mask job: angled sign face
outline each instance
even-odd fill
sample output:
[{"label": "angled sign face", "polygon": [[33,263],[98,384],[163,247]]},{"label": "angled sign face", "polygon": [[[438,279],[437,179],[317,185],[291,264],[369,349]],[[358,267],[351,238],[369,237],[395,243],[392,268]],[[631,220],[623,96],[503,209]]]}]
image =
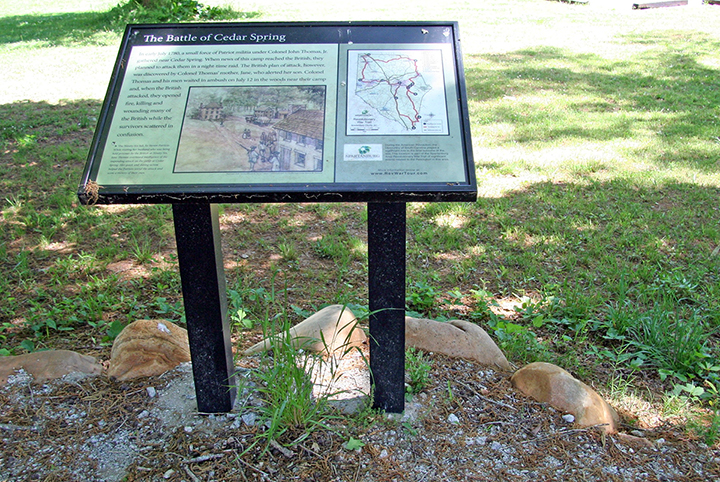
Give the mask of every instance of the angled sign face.
[{"label": "angled sign face", "polygon": [[83,203],[282,202],[325,201],[466,201],[476,199],[476,185],[458,30],[456,22],[406,23],[240,23],[129,25],[126,30],[78,193]]}]

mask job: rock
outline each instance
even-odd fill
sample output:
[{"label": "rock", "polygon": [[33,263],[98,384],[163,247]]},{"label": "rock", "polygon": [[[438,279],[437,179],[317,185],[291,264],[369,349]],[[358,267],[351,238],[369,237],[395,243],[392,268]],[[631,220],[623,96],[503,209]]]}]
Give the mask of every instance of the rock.
[{"label": "rock", "polygon": [[190,361],[190,355],[187,331],[165,320],[137,320],[126,327],[115,340],[112,348],[108,376],[116,380],[121,381],[142,377],[160,375],[184,362]]},{"label": "rock", "polygon": [[[293,346],[310,351],[326,354],[334,354],[337,350],[345,351],[350,348],[365,343],[367,338],[363,330],[359,327],[355,315],[346,307],[342,305],[331,305],[319,311],[290,329],[290,335],[293,341]],[[272,342],[270,338],[266,339],[254,345],[245,351],[243,355],[252,355],[272,348]]]},{"label": "rock", "polygon": [[575,416],[571,414],[566,414],[562,416],[562,419],[567,423],[574,423],[575,419]]},{"label": "rock", "polygon": [[511,383],[524,394],[540,402],[547,403],[557,409],[574,415],[576,423],[581,426],[591,426],[600,425],[606,433],[616,433],[619,423],[618,415],[612,407],[589,386],[576,379],[565,370],[553,364],[541,362],[536,362],[528,365],[517,371],[511,378]]},{"label": "rock", "polygon": [[476,361],[484,365],[496,367],[508,371],[512,369],[505,356],[485,331],[476,324],[460,320],[455,320],[444,322],[406,317],[405,326],[405,339],[407,347],[414,347],[425,351],[439,353],[452,357],[463,358]]},{"label": "rock", "polygon": [[35,383],[43,383],[47,381],[63,377],[72,373],[79,373],[96,376],[102,373],[102,365],[93,357],[66,350],[47,350],[16,356],[8,356],[0,357],[0,386],[5,384],[10,376],[18,370],[22,369],[33,377]]},{"label": "rock", "polygon": [[[628,434],[619,433],[615,436],[621,441],[629,445],[634,445],[647,448],[654,448],[653,443],[646,438],[632,435]],[[658,444],[660,439],[656,441]]]},{"label": "rock", "polygon": [[250,426],[256,426],[257,416],[254,412],[248,412],[244,414],[243,414],[241,418],[242,421],[245,425]]}]

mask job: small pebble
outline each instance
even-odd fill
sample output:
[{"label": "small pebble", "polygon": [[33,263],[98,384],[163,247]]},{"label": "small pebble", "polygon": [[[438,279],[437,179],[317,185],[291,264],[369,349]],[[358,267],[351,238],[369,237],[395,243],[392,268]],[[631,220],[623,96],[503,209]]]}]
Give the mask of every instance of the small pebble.
[{"label": "small pebble", "polygon": [[454,414],[450,414],[448,418],[448,422],[454,424],[459,424],[460,422],[459,418]]},{"label": "small pebble", "polygon": [[137,419],[141,419],[145,418],[149,416],[149,411],[145,410],[143,410],[139,415],[138,413]]},{"label": "small pebble", "polygon": [[191,426],[186,426],[185,425],[184,430],[186,433],[190,433],[194,430],[193,429]]},{"label": "small pebble", "polygon": [[383,449],[379,455],[379,458],[383,459],[388,457],[389,455],[388,451],[385,449]]},{"label": "small pebble", "polygon": [[156,396],[157,392],[155,388],[151,386],[146,388],[147,393],[150,398],[154,398]]},{"label": "small pebble", "polygon": [[566,414],[562,416],[562,418],[563,420],[568,423],[572,423],[576,420],[575,419],[574,415],[570,414]]},{"label": "small pebble", "polygon": [[257,416],[254,412],[250,412],[243,414],[241,418],[244,423],[249,426],[253,426],[256,424],[256,420]]},{"label": "small pebble", "polygon": [[170,479],[175,473],[176,472],[172,469],[168,469],[163,475],[163,478],[166,479]]}]

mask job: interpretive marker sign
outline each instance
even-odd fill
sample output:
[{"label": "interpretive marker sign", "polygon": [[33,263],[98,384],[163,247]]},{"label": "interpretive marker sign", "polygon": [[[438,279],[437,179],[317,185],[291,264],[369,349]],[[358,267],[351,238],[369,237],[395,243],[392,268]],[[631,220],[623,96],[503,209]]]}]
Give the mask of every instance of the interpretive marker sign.
[{"label": "interpretive marker sign", "polygon": [[372,201],[475,200],[476,189],[457,24],[453,23],[363,23],[254,24],[246,23],[131,25],[126,29],[79,192],[83,203],[233,202],[284,201]]},{"label": "interpretive marker sign", "polygon": [[368,203],[368,270],[370,358],[375,408],[400,413],[404,407],[405,202],[412,201],[474,201],[477,192],[457,23],[367,23],[204,24],[129,25],[126,30],[77,195],[85,204],[172,203],[184,305],[199,412],[224,412],[232,409],[236,393],[217,202],[244,202],[362,201]]}]

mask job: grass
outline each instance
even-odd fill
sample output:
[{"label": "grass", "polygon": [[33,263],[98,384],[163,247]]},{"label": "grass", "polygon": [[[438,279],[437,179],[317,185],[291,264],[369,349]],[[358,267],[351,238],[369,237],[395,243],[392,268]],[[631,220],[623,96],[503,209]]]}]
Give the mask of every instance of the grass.
[{"label": "grass", "polygon": [[[581,375],[601,377],[611,389],[617,380],[652,380],[652,390],[669,393],[677,385],[696,407],[717,403],[720,295],[720,7],[709,6],[638,11],[621,8],[530,0],[505,0],[489,6],[466,1],[443,5],[428,1],[402,12],[379,1],[359,5],[313,4],[312,20],[459,19],[480,197],[476,203],[412,204],[408,206],[408,308],[424,316],[473,319],[489,330],[514,364],[547,359]],[[35,1],[13,3],[0,14],[0,59],[5,67],[0,103],[0,322],[0,354],[18,354],[30,349],[108,345],[121,326],[137,318],[164,317],[181,323],[181,299],[169,206],[80,207],[74,195],[115,56],[122,29],[108,13],[116,2]],[[291,323],[331,302],[366,306],[367,247],[365,206],[358,204],[305,204],[301,205],[226,205],[221,210],[225,261],[237,339],[257,330],[273,293],[273,280],[286,284]],[[229,2],[241,20],[311,20],[305,3],[279,2]],[[716,414],[696,424],[714,438],[718,426]]]}]

